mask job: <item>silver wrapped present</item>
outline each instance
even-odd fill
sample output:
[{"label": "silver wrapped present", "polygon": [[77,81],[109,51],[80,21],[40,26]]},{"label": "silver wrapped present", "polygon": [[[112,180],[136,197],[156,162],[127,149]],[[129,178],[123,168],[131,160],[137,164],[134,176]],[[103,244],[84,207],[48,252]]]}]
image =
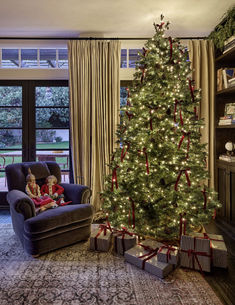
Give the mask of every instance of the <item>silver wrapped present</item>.
[{"label": "silver wrapped present", "polygon": [[134,247],[125,252],[124,256],[126,261],[150,273],[155,275],[160,278],[164,278],[165,277],[172,271],[173,267],[173,265],[161,262],[158,261],[157,256],[157,252],[159,248],[162,244],[155,241],[149,240],[145,240],[147,241],[142,242]]},{"label": "silver wrapped present", "polygon": [[112,236],[112,232],[104,225],[100,225],[98,229],[94,230],[91,232],[90,241],[90,249],[93,250],[106,252],[109,251],[109,250],[111,246]]},{"label": "silver wrapped present", "polygon": [[116,231],[114,234],[114,244],[115,252],[119,254],[120,255],[124,255],[124,252],[128,250],[136,245],[136,235],[135,235],[131,233],[126,230],[122,230],[120,231]]},{"label": "silver wrapped present", "polygon": [[158,261],[175,265],[177,265],[179,260],[179,252],[177,247],[168,245],[164,245],[160,247],[157,254],[158,260]]},{"label": "silver wrapped present", "polygon": [[193,233],[189,235],[182,235],[181,237],[180,248],[181,246],[180,255],[180,266],[185,267],[197,270],[209,272],[211,271],[211,258],[212,260],[211,254],[210,241],[209,239],[205,239],[203,234],[201,233]]},{"label": "silver wrapped present", "polygon": [[212,251],[212,265],[215,267],[226,268],[228,267],[227,256],[227,248],[226,246],[222,235],[208,234],[203,234],[210,239]]}]

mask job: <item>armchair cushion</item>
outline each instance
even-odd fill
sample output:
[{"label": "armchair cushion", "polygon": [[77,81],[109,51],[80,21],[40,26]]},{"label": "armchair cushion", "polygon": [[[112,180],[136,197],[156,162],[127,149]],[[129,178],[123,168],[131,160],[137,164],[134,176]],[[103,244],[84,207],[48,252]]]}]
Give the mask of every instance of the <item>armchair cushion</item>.
[{"label": "armchair cushion", "polygon": [[88,203],[89,199],[91,195],[91,190],[87,186],[76,184],[72,184],[63,183],[59,184],[64,188],[64,194],[67,202],[68,201],[72,201],[74,203],[72,204],[83,203]]},{"label": "armchair cushion", "polygon": [[84,221],[88,219],[92,220],[93,212],[92,206],[89,204],[82,204],[80,205],[72,205],[64,206],[49,210],[29,219],[24,222],[24,230],[26,233],[35,234],[46,232],[62,227],[65,227],[69,225]]},{"label": "armchair cushion", "polygon": [[36,215],[35,206],[33,202],[29,197],[28,195],[21,191],[17,190],[13,190],[7,193],[7,199],[10,205],[11,209],[14,209],[17,213],[21,213],[24,217],[24,219],[27,219],[32,217]]}]

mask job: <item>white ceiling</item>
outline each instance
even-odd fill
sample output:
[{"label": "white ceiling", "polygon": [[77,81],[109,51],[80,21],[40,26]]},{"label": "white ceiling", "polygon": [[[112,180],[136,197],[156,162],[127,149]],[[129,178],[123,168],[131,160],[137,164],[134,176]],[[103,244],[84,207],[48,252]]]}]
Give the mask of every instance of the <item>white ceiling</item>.
[{"label": "white ceiling", "polygon": [[134,0],[49,0],[7,0],[1,1],[0,16],[0,37],[76,37],[80,36],[113,37],[151,37],[154,32],[152,24],[159,21],[161,12],[165,15],[165,19],[171,21],[170,35],[181,37],[207,36],[213,28],[217,25],[228,8],[235,4],[234,0]]}]

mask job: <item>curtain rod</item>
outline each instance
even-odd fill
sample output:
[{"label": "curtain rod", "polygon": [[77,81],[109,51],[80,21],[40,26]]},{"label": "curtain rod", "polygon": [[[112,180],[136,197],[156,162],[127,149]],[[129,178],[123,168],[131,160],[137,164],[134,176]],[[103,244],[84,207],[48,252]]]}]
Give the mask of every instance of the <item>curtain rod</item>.
[{"label": "curtain rod", "polygon": [[[152,38],[144,38],[106,38],[100,37],[102,38],[92,37],[77,37],[79,38],[73,37],[57,37],[59,38],[53,37],[12,37],[0,37],[0,40],[147,40]],[[181,40],[200,39],[207,39],[207,37],[176,37],[176,38]]]}]

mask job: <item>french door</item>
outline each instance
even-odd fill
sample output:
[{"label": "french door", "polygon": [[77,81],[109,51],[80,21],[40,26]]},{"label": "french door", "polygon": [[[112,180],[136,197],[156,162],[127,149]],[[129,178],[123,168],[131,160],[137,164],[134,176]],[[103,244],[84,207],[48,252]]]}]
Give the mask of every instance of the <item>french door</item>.
[{"label": "french door", "polygon": [[29,161],[56,161],[61,167],[63,180],[68,182],[70,173],[69,130],[69,90],[67,81],[33,81],[29,80],[23,81],[5,81],[0,81],[0,191],[6,191],[5,174],[5,168],[7,164]]}]

